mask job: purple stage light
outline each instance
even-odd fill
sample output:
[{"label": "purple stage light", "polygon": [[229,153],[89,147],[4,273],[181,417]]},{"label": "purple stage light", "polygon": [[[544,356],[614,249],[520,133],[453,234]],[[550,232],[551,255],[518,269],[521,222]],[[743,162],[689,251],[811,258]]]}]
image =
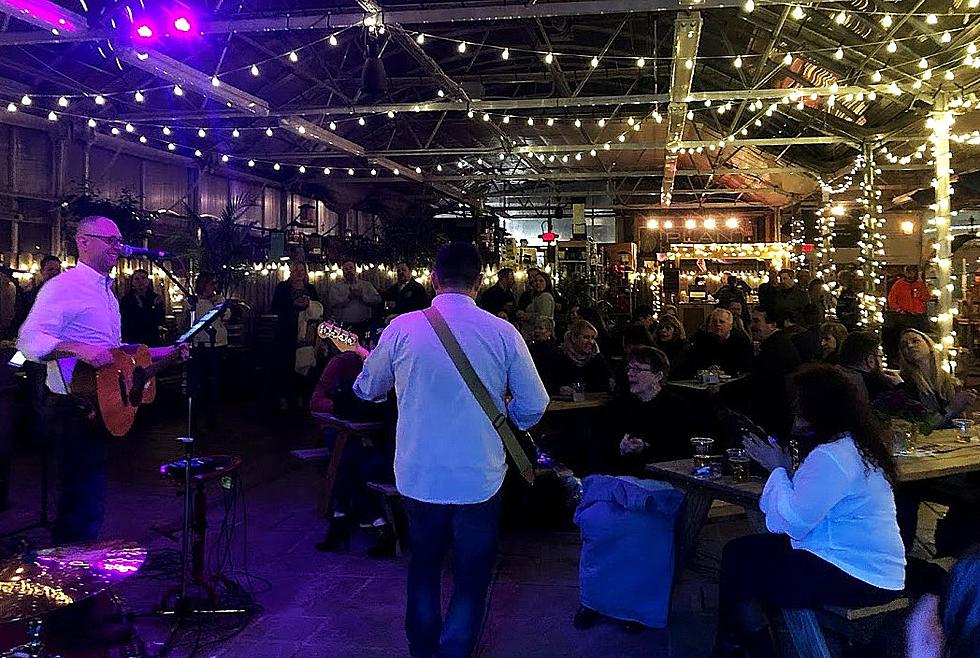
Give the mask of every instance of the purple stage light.
[{"label": "purple stage light", "polygon": [[185,17],[181,16],[174,20],[173,24],[175,29],[181,32],[188,33],[191,29],[191,22]]}]

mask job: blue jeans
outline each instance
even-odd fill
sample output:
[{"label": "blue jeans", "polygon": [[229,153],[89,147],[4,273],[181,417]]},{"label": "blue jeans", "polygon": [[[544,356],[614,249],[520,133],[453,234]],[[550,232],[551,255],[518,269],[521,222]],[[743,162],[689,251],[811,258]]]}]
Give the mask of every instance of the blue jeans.
[{"label": "blue jeans", "polygon": [[[435,504],[404,497],[404,506],[408,517],[411,546],[411,557],[409,566],[406,629],[412,657],[467,658],[474,650],[486,611],[487,593],[496,556],[502,493],[498,492],[485,502],[473,504]],[[441,578],[443,562],[452,545],[454,589],[445,621],[441,617]]]}]

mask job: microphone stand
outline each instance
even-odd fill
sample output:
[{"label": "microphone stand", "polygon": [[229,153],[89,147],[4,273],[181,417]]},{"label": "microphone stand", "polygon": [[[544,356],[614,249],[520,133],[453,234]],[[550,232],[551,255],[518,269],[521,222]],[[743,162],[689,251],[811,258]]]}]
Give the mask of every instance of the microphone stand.
[{"label": "microphone stand", "polygon": [[[193,615],[206,614],[238,614],[247,613],[246,609],[207,609],[197,601],[188,596],[188,578],[191,542],[191,529],[193,508],[192,481],[194,394],[190,374],[194,360],[194,351],[192,348],[183,373],[183,385],[187,403],[186,409],[187,427],[186,435],[175,439],[184,446],[183,467],[183,512],[180,557],[180,581],[174,591],[173,608],[166,608],[166,597],[157,612],[162,615],[174,615],[174,621],[167,639],[159,651],[158,656],[164,656],[173,648],[177,633],[183,622]],[[152,256],[147,257],[161,270],[182,293],[188,305],[191,327],[197,322],[197,296],[165,266]],[[206,327],[213,347],[215,338],[215,329],[211,326]]]}]

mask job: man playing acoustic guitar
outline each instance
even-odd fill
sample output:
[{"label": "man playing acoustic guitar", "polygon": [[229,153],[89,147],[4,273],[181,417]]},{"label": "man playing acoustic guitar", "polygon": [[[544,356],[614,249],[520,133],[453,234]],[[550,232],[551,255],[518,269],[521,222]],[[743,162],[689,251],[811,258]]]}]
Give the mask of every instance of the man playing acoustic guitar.
[{"label": "man playing acoustic guitar", "polygon": [[[47,362],[47,396],[42,413],[42,425],[47,440],[55,442],[59,464],[58,507],[52,538],[55,544],[95,541],[102,525],[106,485],[107,431],[91,413],[70,396],[73,371],[79,361],[97,369],[114,361],[111,350],[122,346],[119,304],[112,290],[110,274],[122,251],[122,235],[113,221],[102,216],[88,216],[80,221],[76,236],[78,264],[51,280],[40,290],[36,302],[20,330],[17,347],[33,362]],[[176,357],[184,361],[189,353],[186,344],[149,349],[153,361]]]}]

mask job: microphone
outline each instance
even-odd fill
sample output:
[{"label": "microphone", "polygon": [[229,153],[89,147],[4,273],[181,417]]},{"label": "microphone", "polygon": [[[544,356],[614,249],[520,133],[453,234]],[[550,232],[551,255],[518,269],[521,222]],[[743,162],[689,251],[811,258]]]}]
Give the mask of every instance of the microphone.
[{"label": "microphone", "polygon": [[168,252],[141,247],[124,244],[122,244],[120,248],[120,255],[127,258],[135,256],[145,256],[151,258],[159,258],[161,259],[171,257]]}]

